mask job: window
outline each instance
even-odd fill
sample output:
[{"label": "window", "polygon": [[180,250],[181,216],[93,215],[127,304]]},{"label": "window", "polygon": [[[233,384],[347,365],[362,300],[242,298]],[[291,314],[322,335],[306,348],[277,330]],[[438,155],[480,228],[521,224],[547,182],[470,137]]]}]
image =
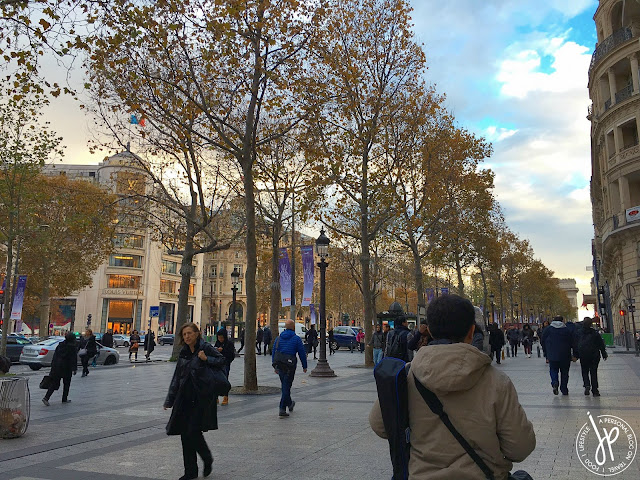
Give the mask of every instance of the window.
[{"label": "window", "polygon": [[116,288],[137,289],[140,287],[141,281],[141,277],[137,276],[127,275],[108,275],[108,288]]},{"label": "window", "polygon": [[195,284],[192,284],[192,282],[189,286],[189,291],[188,295],[190,296],[194,296],[195,294]]},{"label": "window", "polygon": [[178,283],[174,281],[161,279],[160,282],[160,292],[165,293],[177,293],[178,289]]},{"label": "window", "polygon": [[167,261],[169,260],[163,260],[162,263],[162,271],[163,273],[167,273],[176,274],[178,270],[177,267],[177,262]]},{"label": "window", "polygon": [[240,277],[243,277],[243,265],[241,264],[234,264],[234,270],[236,270],[240,273]]},{"label": "window", "polygon": [[213,294],[217,293],[217,284],[216,282],[212,282],[211,285],[211,289]]},{"label": "window", "polygon": [[142,257],[138,255],[118,254],[112,254],[109,259],[109,266],[119,267],[136,268],[142,268]]},{"label": "window", "polygon": [[240,252],[238,251],[236,251],[234,256],[235,256],[236,259],[240,258]]},{"label": "window", "polygon": [[211,276],[217,276],[217,265],[212,265],[211,268]]},{"label": "window", "polygon": [[237,287],[237,293],[242,293],[242,281],[239,281]]},{"label": "window", "polygon": [[113,239],[113,243],[115,247],[130,248],[143,248],[144,244],[144,237],[140,235],[126,234],[116,234]]}]

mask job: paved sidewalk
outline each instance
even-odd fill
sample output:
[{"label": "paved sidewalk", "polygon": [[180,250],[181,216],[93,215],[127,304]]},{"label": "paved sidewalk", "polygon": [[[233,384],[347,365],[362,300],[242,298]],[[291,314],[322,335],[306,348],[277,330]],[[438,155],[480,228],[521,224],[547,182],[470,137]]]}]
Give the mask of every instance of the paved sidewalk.
[{"label": "paved sidewalk", "polygon": [[[170,414],[161,408],[174,365],[163,362],[116,367],[98,367],[86,378],[74,377],[71,386],[71,404],[60,404],[60,392],[55,392],[50,408],[39,402],[43,392],[36,388],[45,369],[29,377],[32,390],[32,419],[27,435],[19,439],[0,441],[0,480],[90,480],[177,479],[183,472],[179,437],[167,437],[163,429]],[[278,419],[278,395],[232,396],[228,407],[219,407],[220,430],[204,434],[215,456],[213,477],[217,480],[300,479],[387,479],[391,477],[387,442],[378,438],[368,427],[368,413],[376,395],[371,369],[357,368],[363,361],[363,354],[340,351],[329,359],[338,377],[331,379],[312,378],[298,370],[292,394],[298,405],[290,418]],[[640,360],[631,355],[612,354],[600,367],[602,398],[583,396],[579,365],[571,368],[568,397],[552,395],[545,359],[520,357],[507,359],[500,367],[512,378],[537,435],[537,449],[526,461],[514,467],[528,470],[535,479],[598,479],[582,467],[575,451],[575,440],[581,426],[587,421],[586,411],[611,414],[625,419],[640,436]],[[260,385],[280,385],[268,357],[257,358]],[[623,480],[640,479],[640,462],[637,456],[634,465],[614,478]],[[231,365],[231,381],[234,386],[242,383],[242,356]]]}]

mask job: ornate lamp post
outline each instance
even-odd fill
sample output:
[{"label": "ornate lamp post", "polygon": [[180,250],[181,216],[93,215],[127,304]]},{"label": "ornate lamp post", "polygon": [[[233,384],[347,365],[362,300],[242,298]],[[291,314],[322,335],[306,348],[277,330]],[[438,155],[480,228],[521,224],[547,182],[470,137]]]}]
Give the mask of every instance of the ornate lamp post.
[{"label": "ornate lamp post", "polygon": [[233,294],[232,299],[232,305],[231,324],[232,328],[231,337],[231,341],[234,345],[235,337],[235,329],[236,307],[236,296],[238,288],[238,281],[240,274],[235,267],[231,274],[232,282],[232,290]]},{"label": "ornate lamp post", "polygon": [[489,296],[490,301],[491,305],[491,322],[489,323],[494,323],[495,321],[495,303],[494,305],[495,296],[492,292]]},{"label": "ornate lamp post", "polygon": [[319,377],[335,377],[336,375],[328,364],[326,352],[327,348],[326,339],[326,299],[325,276],[328,264],[325,260],[328,256],[329,239],[325,235],[324,229],[321,229],[320,235],[316,241],[316,253],[321,258],[317,265],[320,269],[320,356],[316,366],[310,373],[310,376]]}]

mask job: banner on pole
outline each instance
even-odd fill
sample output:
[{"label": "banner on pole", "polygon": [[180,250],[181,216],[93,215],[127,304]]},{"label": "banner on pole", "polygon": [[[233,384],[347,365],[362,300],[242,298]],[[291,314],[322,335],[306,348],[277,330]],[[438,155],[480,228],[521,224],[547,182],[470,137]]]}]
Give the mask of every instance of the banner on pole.
[{"label": "banner on pole", "polygon": [[427,303],[429,303],[434,299],[435,295],[435,289],[433,288],[428,288],[426,289]]},{"label": "banner on pole", "polygon": [[27,275],[19,275],[17,285],[13,302],[13,306],[10,319],[15,321],[21,320],[23,305],[27,279]]},{"label": "banner on pole", "polygon": [[449,289],[448,287],[444,287],[442,288],[441,289],[441,295],[448,295],[449,293]]},{"label": "banner on pole", "polygon": [[314,261],[313,246],[301,246],[302,263],[303,267],[304,284],[303,291],[302,306],[308,306],[311,304],[314,281]]},{"label": "banner on pole", "polygon": [[282,307],[291,306],[291,266],[289,260],[288,253],[286,248],[280,248],[279,260],[279,264],[280,286]]},{"label": "banner on pole", "polygon": [[316,316],[315,305],[312,303],[309,304],[310,310],[310,321],[311,325],[316,325],[317,321],[316,320]]}]

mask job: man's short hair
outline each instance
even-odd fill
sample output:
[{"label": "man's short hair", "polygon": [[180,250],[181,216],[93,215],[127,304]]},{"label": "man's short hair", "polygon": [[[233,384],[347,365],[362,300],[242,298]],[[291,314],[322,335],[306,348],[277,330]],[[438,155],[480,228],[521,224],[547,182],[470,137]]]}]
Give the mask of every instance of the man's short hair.
[{"label": "man's short hair", "polygon": [[553,317],[553,321],[557,321],[564,322],[564,320],[563,316],[559,315]]},{"label": "man's short hair", "polygon": [[592,328],[593,324],[593,320],[589,317],[585,317],[583,320],[583,324],[584,328]]},{"label": "man's short hair", "polygon": [[465,338],[471,327],[475,322],[475,311],[473,305],[469,300],[454,294],[447,294],[439,297],[431,301],[427,310],[427,319],[429,331],[431,335],[434,339],[448,339],[454,342],[461,342]]}]

